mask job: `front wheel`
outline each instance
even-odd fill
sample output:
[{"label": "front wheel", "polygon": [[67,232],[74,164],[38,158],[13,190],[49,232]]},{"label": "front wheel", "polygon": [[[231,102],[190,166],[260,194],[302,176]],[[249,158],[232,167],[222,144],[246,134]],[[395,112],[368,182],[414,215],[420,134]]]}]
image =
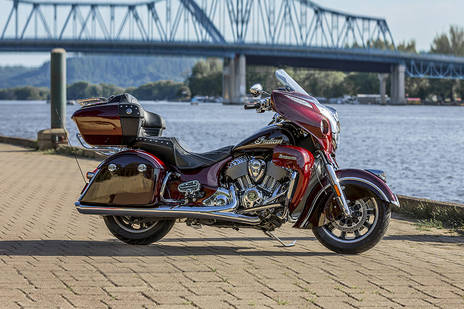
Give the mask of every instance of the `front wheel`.
[{"label": "front wheel", "polygon": [[118,239],[128,244],[135,245],[147,245],[157,241],[164,237],[172,228],[175,222],[174,219],[159,220],[152,218],[121,216],[104,216],[104,221],[110,232]]},{"label": "front wheel", "polygon": [[317,239],[327,248],[335,252],[345,254],[357,254],[368,250],[375,246],[382,238],[388,227],[391,215],[391,209],[385,202],[373,197],[369,197],[359,198],[355,200],[349,200],[349,196],[346,196],[353,214],[351,218],[347,218],[341,215],[322,226],[313,227],[313,232]]}]

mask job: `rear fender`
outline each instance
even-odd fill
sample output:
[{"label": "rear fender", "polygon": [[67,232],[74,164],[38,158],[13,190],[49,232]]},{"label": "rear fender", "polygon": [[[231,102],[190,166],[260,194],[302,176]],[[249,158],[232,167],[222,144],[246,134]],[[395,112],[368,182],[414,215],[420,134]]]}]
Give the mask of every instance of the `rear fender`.
[{"label": "rear fender", "polygon": [[[399,202],[397,197],[391,190],[387,184],[373,173],[368,171],[356,169],[341,169],[336,171],[336,174],[342,186],[350,186],[368,190],[377,198],[385,202],[388,208],[392,204],[399,207]],[[301,228],[310,228],[314,226],[319,226],[322,224],[319,219],[322,212],[325,211],[325,207],[333,191],[327,178],[323,178],[318,185],[314,186],[308,196],[305,208],[295,224],[294,227]]]}]

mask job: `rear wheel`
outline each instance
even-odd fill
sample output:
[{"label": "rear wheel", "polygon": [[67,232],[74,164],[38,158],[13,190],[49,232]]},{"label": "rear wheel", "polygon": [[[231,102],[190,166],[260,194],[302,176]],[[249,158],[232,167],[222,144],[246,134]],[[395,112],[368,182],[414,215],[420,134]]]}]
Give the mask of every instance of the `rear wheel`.
[{"label": "rear wheel", "polygon": [[327,248],[338,253],[347,254],[357,254],[368,250],[375,246],[382,238],[388,227],[391,215],[391,209],[385,202],[370,196],[358,198],[350,201],[349,196],[346,196],[350,207],[352,211],[352,217],[347,219],[344,215],[340,215],[323,226],[313,227],[313,232],[317,239]]},{"label": "rear wheel", "polygon": [[159,220],[151,218],[120,216],[103,216],[105,223],[111,233],[120,240],[126,243],[134,245],[147,245],[157,241],[164,237],[172,228],[175,222],[174,219]]}]

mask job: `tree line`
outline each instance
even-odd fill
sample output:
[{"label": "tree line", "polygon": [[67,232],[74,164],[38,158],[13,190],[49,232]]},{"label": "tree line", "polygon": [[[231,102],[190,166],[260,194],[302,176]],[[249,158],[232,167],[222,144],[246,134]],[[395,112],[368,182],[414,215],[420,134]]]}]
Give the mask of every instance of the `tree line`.
[{"label": "tree line", "polygon": [[[222,96],[222,60],[211,58],[196,62],[190,75],[182,82],[164,80],[147,83],[138,87],[123,88],[109,84],[94,84],[82,81],[67,85],[67,99],[74,99],[96,97],[107,97],[116,93],[128,92],[141,100],[186,100],[195,95],[210,96]],[[340,72],[306,69],[308,68],[285,68],[290,75],[315,97],[339,97],[346,94],[350,95],[379,93],[379,81],[377,73]],[[406,77],[406,94],[410,97],[418,97],[424,100],[453,100],[464,97],[464,84],[459,80],[412,78]],[[437,54],[446,54],[458,56],[464,56],[464,28],[457,26],[451,26],[448,32],[437,35],[432,42],[429,52]],[[44,100],[50,97],[48,88],[27,86],[14,88],[0,89],[0,100]],[[277,67],[267,67],[247,66],[246,77],[248,87],[255,83],[261,83],[266,90],[274,89],[280,86],[274,77],[274,73]],[[397,49],[404,52],[417,53],[416,44],[413,40],[398,45]],[[374,47],[381,48],[392,48],[392,46],[384,46],[382,42],[373,42]],[[390,88],[390,82],[387,78],[387,94]]]},{"label": "tree line", "polygon": [[[173,101],[180,100],[186,100],[190,98],[190,89],[183,82],[165,81],[159,81],[145,84],[138,87],[124,88],[109,84],[102,83],[100,84],[93,84],[85,81],[81,81],[67,85],[67,99],[72,100],[96,97],[108,97],[112,95],[127,92],[132,94],[140,100],[169,100]],[[18,87],[14,88],[0,89],[0,100],[48,100],[50,97],[50,89],[43,87],[24,86],[26,87]]]}]

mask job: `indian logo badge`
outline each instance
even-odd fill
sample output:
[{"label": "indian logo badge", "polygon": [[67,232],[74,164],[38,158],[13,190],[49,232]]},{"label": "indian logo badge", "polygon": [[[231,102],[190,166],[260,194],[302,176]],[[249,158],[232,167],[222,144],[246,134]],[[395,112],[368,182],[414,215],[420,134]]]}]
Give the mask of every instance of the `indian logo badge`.
[{"label": "indian logo badge", "polygon": [[282,137],[272,138],[267,139],[266,137],[262,136],[255,140],[254,144],[282,144],[283,140]]}]

